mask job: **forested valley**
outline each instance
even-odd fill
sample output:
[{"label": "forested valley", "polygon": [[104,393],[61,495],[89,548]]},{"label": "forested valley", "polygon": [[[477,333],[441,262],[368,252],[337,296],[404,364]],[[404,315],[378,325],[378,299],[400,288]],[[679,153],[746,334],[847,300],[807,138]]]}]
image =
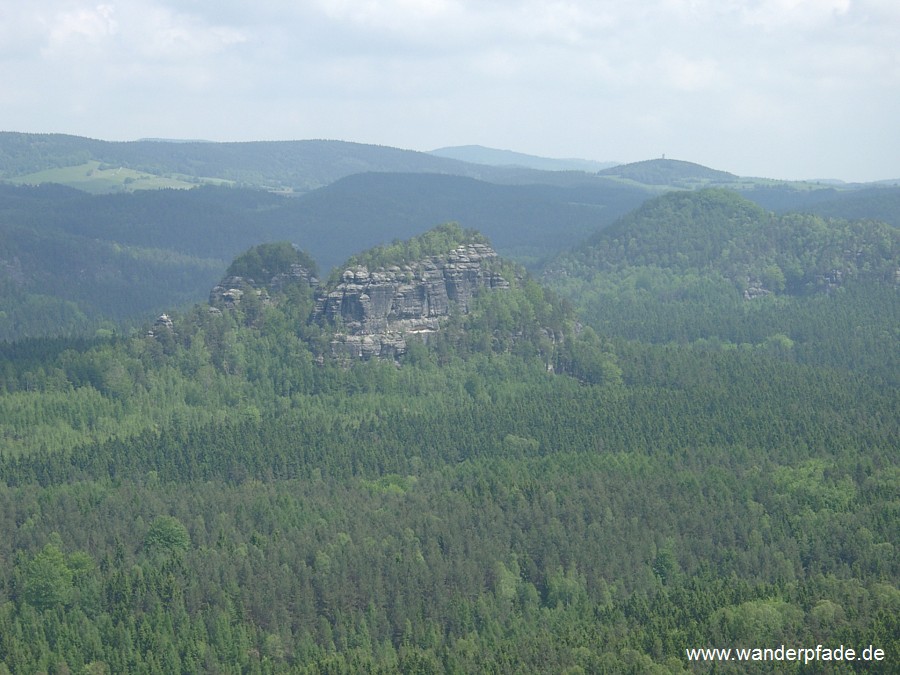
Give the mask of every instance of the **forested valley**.
[{"label": "forested valley", "polygon": [[374,280],[432,275],[450,252],[488,246],[484,236],[452,224],[354,256],[331,276],[289,243],[256,246],[234,260],[210,300],[125,334],[110,330],[90,337],[44,337],[0,343],[0,673],[236,673],[477,672],[604,673],[773,672],[772,663],[689,663],[684,650],[695,647],[874,646],[885,651],[883,662],[777,663],[776,672],[893,672],[900,663],[900,493],[898,231],[893,223],[810,213],[775,215],[724,189],[664,194],[531,273],[504,258],[465,259],[483,284],[470,299],[453,301],[428,339],[409,333],[397,357],[358,358],[335,348],[360,325],[357,315],[327,315],[327,298],[355,293],[365,312],[379,303]]}]

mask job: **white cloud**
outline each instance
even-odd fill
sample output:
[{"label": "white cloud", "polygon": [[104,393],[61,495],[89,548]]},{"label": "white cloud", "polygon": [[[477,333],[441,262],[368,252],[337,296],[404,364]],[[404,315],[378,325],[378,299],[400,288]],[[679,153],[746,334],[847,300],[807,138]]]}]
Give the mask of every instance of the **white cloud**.
[{"label": "white cloud", "polygon": [[134,48],[142,54],[151,58],[164,59],[193,59],[216,54],[232,46],[245,42],[248,38],[241,30],[226,26],[210,25],[195,17],[177,13],[161,6],[131,11],[129,28],[135,40]]},{"label": "white cloud", "polygon": [[64,60],[110,59],[119,62],[146,59],[154,60],[191,59],[209,56],[246,41],[247,37],[240,29],[206,22],[200,17],[175,11],[163,5],[132,0],[99,4],[86,3],[52,2],[39,3],[37,11],[19,13],[20,22],[36,25],[42,42],[41,53],[46,58]]},{"label": "white cloud", "polygon": [[[0,128],[33,128],[36,119],[49,131],[79,132],[99,137],[198,136],[223,139],[322,137],[331,136],[425,149],[453,143],[495,143],[539,154],[592,156],[598,159],[640,159],[634,153],[696,149],[694,159],[731,153],[787,166],[788,159],[775,157],[794,135],[832,147],[834,158],[850,153],[838,147],[877,133],[889,140],[855,161],[895,165],[900,152],[893,127],[900,112],[900,51],[894,46],[900,30],[900,3],[891,0],[414,0],[0,0]],[[864,120],[865,129],[846,128],[849,119]],[[723,168],[742,170],[734,160]]]},{"label": "white cloud", "polygon": [[101,47],[103,43],[117,33],[118,26],[114,16],[114,8],[106,3],[94,6],[87,6],[56,12],[51,17],[41,19],[47,30],[47,40],[44,53],[52,55],[81,51]]}]

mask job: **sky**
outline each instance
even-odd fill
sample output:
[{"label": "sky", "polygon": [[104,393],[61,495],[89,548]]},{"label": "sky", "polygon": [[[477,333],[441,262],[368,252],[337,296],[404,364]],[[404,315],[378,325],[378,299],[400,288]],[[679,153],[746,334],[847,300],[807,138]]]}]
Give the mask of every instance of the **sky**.
[{"label": "sky", "polygon": [[789,179],[834,178],[857,182],[900,177],[900,2],[889,0],[105,0],[0,0],[0,131],[69,133],[107,140],[132,140],[149,137],[233,141],[327,138],[420,150],[474,144],[544,156],[628,162],[661,157],[691,161],[742,175]]}]

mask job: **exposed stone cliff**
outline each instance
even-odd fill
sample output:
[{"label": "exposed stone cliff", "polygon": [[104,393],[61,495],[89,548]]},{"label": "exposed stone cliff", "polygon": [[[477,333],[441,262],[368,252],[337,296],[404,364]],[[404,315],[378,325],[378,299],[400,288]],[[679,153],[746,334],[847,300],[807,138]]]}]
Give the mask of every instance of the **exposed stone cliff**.
[{"label": "exposed stone cliff", "polygon": [[441,320],[454,312],[467,313],[474,297],[480,289],[507,289],[510,284],[490,264],[498,255],[490,246],[480,243],[467,243],[459,246],[444,256],[430,256],[417,262],[373,270],[361,265],[345,271],[334,289],[320,291],[314,314],[316,321],[326,321],[339,329],[331,346],[335,353],[365,358],[373,356],[397,356],[406,350],[406,335],[426,335],[439,329]]},{"label": "exposed stone cliff", "polygon": [[232,309],[240,304],[241,300],[246,293],[251,292],[255,293],[264,304],[271,302],[269,292],[280,292],[287,286],[294,283],[302,283],[313,286],[318,283],[318,279],[304,266],[298,263],[292,263],[288,272],[279,272],[267,279],[257,279],[236,275],[225,276],[211,291],[209,301],[212,308],[227,308]]}]

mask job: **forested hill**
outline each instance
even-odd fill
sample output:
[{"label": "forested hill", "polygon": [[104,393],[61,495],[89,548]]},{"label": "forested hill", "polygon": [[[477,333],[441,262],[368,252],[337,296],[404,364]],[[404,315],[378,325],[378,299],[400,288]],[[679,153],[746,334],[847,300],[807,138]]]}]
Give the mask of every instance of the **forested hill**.
[{"label": "forested hill", "polygon": [[540,355],[549,370],[585,374],[585,370],[573,362],[568,344],[573,336],[573,318],[568,307],[543,289],[521,267],[500,258],[483,235],[450,222],[407,241],[398,241],[355,256],[332,274],[326,287],[318,289],[314,321],[335,331],[331,345],[332,353],[364,358],[402,356],[408,351],[410,337],[433,344],[443,344],[453,352],[500,350]]},{"label": "forested hill", "polygon": [[651,186],[666,186],[672,188],[681,188],[694,187],[700,184],[733,183],[739,180],[738,176],[727,172],[713,169],[691,162],[667,159],[654,159],[615,166],[599,171],[598,175],[623,179]]},{"label": "forested hill", "polygon": [[786,183],[774,183],[769,185],[737,186],[735,189],[748,199],[768,210],[778,213],[798,212],[811,213],[834,218],[857,219],[873,219],[888,223],[896,227],[900,227],[900,188],[895,185],[869,186],[843,186],[839,188],[824,186],[809,186],[805,189]]},{"label": "forested hill", "polygon": [[67,335],[93,335],[96,330],[123,330],[169,309],[189,305],[205,297],[209,289],[235,254],[260,240],[283,239],[294,229],[288,222],[260,222],[260,216],[284,202],[276,196],[259,191],[216,189],[150,191],[132,194],[95,196],[60,186],[17,187],[0,184],[0,340]]},{"label": "forested hill", "polygon": [[[235,259],[208,303],[164,317],[132,337],[88,341],[42,340],[0,345],[0,673],[382,673],[577,672],[673,674],[697,672],[684,650],[709,646],[842,645],[883,650],[883,662],[852,664],[888,674],[900,660],[900,547],[896,525],[898,489],[896,347],[896,307],[852,284],[801,298],[851,303],[807,305],[788,334],[755,344],[654,344],[584,327],[568,305],[518,267],[499,259],[478,234],[448,225],[359,255],[326,289],[316,290],[311,258],[286,242],[255,247]],[[416,306],[441,284],[447,292],[446,314],[428,336],[408,335],[405,353],[369,359],[333,352],[335,335],[356,330],[354,308]],[[641,320],[656,326],[669,297],[648,293]],[[635,276],[624,267],[596,280],[598,287]],[[794,296],[772,294],[742,304],[792,302]],[[747,673],[746,663],[721,663],[721,673]],[[801,351],[817,339],[818,361]],[[466,279],[472,294],[450,299]],[[712,205],[731,196],[700,195]],[[338,311],[323,317],[329,297]],[[756,213],[739,201],[737,213]]]},{"label": "forested hill", "polygon": [[662,269],[681,275],[694,274],[715,275],[729,280],[742,292],[798,294],[824,290],[852,279],[894,282],[900,253],[900,230],[887,224],[869,220],[846,221],[801,214],[773,215],[735,193],[718,188],[694,192],[675,192],[648,202],[610,227],[598,232],[573,252],[562,256],[549,266],[549,274],[572,274],[617,271],[640,267]]},{"label": "forested hill", "polygon": [[[900,324],[900,297],[897,285],[900,266],[900,229],[879,221],[833,219],[811,214],[771,214],[732,192],[715,189],[672,193],[649,202],[548,265],[543,277],[556,291],[576,304],[583,319],[603,334],[651,342],[693,342],[697,341],[787,349],[791,357],[815,363],[862,369],[896,381],[900,376],[896,362],[896,326]],[[853,331],[843,330],[847,324],[858,327]]]},{"label": "forested hill", "polygon": [[302,194],[349,176],[369,172],[454,175],[507,185],[550,185],[563,186],[624,184],[653,195],[665,190],[723,186],[744,191],[749,198],[790,208],[857,191],[867,185],[796,182],[740,177],[730,173],[679,160],[656,159],[615,166],[595,172],[600,164],[583,160],[556,160],[473,146],[449,148],[426,153],[385,146],[329,140],[230,142],[144,140],[113,142],[61,134],[33,134],[0,131],[0,181],[32,185],[51,183],[63,184],[93,193],[129,192],[167,188],[190,188],[200,184],[228,185]]},{"label": "forested hill", "polygon": [[428,154],[388,147],[329,140],[267,141],[235,143],[138,141],[113,142],[56,134],[39,135],[4,132],[0,134],[0,178],[10,179],[56,168],[89,166],[92,161],[115,167],[123,167],[158,176],[166,175],[190,179],[217,179],[245,185],[296,190],[302,192],[317,188],[350,174],[368,171],[430,172],[482,176],[482,168]]},{"label": "forested hill", "polygon": [[[369,172],[436,173],[509,183],[572,182],[563,176],[527,168],[492,167],[395,147],[330,140],[227,142],[184,142],[144,141],[112,142],[59,134],[33,134],[0,132],[0,179],[31,184],[50,182],[68,184],[93,192],[129,191],[135,188],[190,187],[199,183],[220,183],[302,193],[318,188],[350,175]],[[583,173],[572,180],[586,180]]]},{"label": "forested hill", "polygon": [[798,210],[809,211],[827,217],[851,219],[872,219],[882,221],[892,225],[896,228],[900,228],[900,187],[895,186],[889,187],[885,186],[835,194],[829,199],[825,199],[807,207],[794,207],[790,210]]}]

